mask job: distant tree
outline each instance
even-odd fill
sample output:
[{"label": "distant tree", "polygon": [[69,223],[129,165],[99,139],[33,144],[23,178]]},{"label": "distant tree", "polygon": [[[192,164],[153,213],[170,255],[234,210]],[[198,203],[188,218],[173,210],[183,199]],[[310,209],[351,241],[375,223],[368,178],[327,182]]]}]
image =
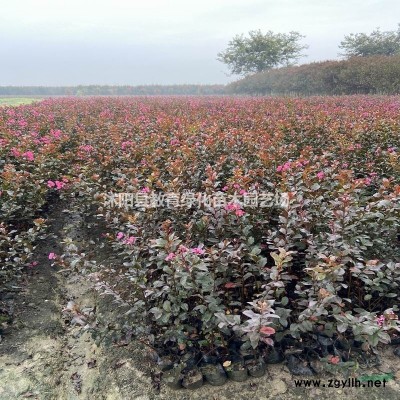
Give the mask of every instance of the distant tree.
[{"label": "distant tree", "polygon": [[242,75],[265,71],[274,67],[292,65],[302,56],[301,51],[309,46],[298,43],[304,36],[297,32],[283,33],[276,33],[269,31],[264,34],[259,30],[249,31],[248,37],[242,35],[237,35],[229,42],[226,50],[222,52],[218,53],[218,60],[224,63],[229,67],[231,74]]},{"label": "distant tree", "polygon": [[348,58],[355,56],[362,56],[381,55],[390,56],[400,54],[400,23],[397,31],[386,31],[382,32],[378,27],[371,34],[361,33],[347,35],[338,48],[344,49],[344,54],[339,54]]}]

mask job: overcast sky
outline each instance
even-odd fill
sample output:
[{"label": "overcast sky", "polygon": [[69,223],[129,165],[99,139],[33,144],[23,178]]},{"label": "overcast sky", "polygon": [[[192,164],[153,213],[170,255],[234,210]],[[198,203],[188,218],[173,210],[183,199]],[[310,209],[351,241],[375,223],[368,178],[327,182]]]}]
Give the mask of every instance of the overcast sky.
[{"label": "overcast sky", "polygon": [[396,30],[400,19],[400,0],[142,0],[0,0],[0,85],[48,85],[113,84],[227,83],[235,78],[227,76],[227,68],[216,60],[217,53],[225,49],[229,41],[234,35],[254,30],[281,32],[297,31],[306,36],[304,43],[308,44],[307,57],[300,61],[305,62],[338,58],[339,44],[345,34],[361,32],[369,33],[378,26],[383,30]]}]

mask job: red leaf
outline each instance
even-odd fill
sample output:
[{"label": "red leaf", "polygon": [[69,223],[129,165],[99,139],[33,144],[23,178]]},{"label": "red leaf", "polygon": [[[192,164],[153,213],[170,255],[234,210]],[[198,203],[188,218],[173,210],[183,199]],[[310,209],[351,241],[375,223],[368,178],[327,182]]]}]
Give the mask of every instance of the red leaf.
[{"label": "red leaf", "polygon": [[338,356],[331,356],[329,359],[329,361],[333,364],[338,364],[340,361],[340,357]]},{"label": "red leaf", "polygon": [[275,333],[275,329],[271,327],[265,326],[263,326],[262,328],[261,326],[260,333],[267,335],[271,335]]}]

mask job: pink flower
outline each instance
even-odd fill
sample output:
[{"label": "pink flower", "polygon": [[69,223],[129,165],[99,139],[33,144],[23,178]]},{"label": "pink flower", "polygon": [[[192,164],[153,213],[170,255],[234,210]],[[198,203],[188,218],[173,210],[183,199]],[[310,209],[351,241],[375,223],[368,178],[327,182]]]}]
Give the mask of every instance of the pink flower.
[{"label": "pink flower", "polygon": [[58,190],[62,189],[65,185],[65,183],[61,181],[56,180],[55,183],[57,191]]},{"label": "pink flower", "polygon": [[289,170],[291,167],[291,162],[289,161],[283,164],[284,165],[279,165],[277,168],[277,172],[283,172]]},{"label": "pink flower", "polygon": [[204,249],[203,249],[199,247],[194,247],[196,248],[192,248],[191,251],[193,253],[199,255],[201,255],[205,253]]},{"label": "pink flower", "polygon": [[150,188],[146,186],[147,187],[142,188],[141,191],[143,193],[149,193],[150,192]]},{"label": "pink flower", "polygon": [[227,205],[226,203],[225,210],[230,211],[232,211],[236,210],[236,205],[233,203],[228,203]]},{"label": "pink flower", "polygon": [[225,210],[230,211],[234,211],[236,216],[242,216],[245,214],[243,210],[241,208],[240,204],[236,203],[233,203],[231,202],[227,204],[226,203]]},{"label": "pink flower", "polygon": [[317,176],[320,181],[325,177],[325,175],[323,171],[321,171],[317,173]]},{"label": "pink flower", "polygon": [[242,190],[241,189],[239,193],[241,194],[239,195],[246,195],[247,193],[247,191],[243,189]]},{"label": "pink flower", "polygon": [[124,233],[122,232],[118,232],[117,236],[116,236],[118,240],[122,239],[124,237]]},{"label": "pink flower", "polygon": [[377,317],[375,320],[378,325],[378,326],[382,327],[384,325],[385,319],[384,315],[380,315],[382,316]]},{"label": "pink flower", "polygon": [[27,126],[28,124],[25,120],[21,120],[19,121],[18,122],[20,127],[23,128]]},{"label": "pink flower", "polygon": [[62,131],[60,130],[50,130],[50,133],[54,138],[59,139],[61,137],[62,133]]},{"label": "pink flower", "polygon": [[288,162],[286,162],[283,166],[282,170],[285,171],[290,169],[291,168],[291,164],[290,161]]},{"label": "pink flower", "polygon": [[228,186],[224,186],[222,189],[222,191],[227,191],[228,190]]},{"label": "pink flower", "polygon": [[175,258],[175,253],[171,252],[172,253],[169,253],[167,257],[165,259],[166,261],[170,261]]},{"label": "pink flower", "polygon": [[21,154],[19,150],[15,148],[12,148],[11,150],[11,154],[15,157],[19,157]]},{"label": "pink flower", "polygon": [[137,239],[136,237],[132,236],[128,237],[124,240],[124,242],[125,244],[130,245],[135,243]]},{"label": "pink flower", "polygon": [[180,245],[178,250],[180,251],[178,252],[185,253],[189,251],[189,250],[186,246],[182,245]]},{"label": "pink flower", "polygon": [[239,209],[238,208],[235,212],[235,215],[240,217],[244,215],[245,213],[243,210]]},{"label": "pink flower", "polygon": [[85,151],[89,153],[90,152],[93,150],[93,146],[89,145],[83,145],[79,146],[79,149],[83,151]]},{"label": "pink flower", "polygon": [[38,265],[38,262],[36,261],[31,262],[28,266],[30,268],[32,268]]},{"label": "pink flower", "polygon": [[21,155],[29,161],[34,161],[34,153],[32,151],[28,151],[24,153]]},{"label": "pink flower", "polygon": [[65,181],[69,181],[64,179],[62,180],[64,181],[57,181],[59,180],[54,181],[50,180],[47,182],[47,186],[50,188],[54,188],[54,187],[58,190],[59,190],[65,187]]},{"label": "pink flower", "polygon": [[50,254],[49,252],[48,259],[51,260],[56,259],[57,257],[57,255],[55,253],[51,252]]},{"label": "pink flower", "polygon": [[372,179],[368,177],[364,179],[364,184],[366,185],[370,185],[372,181]]},{"label": "pink flower", "polygon": [[130,141],[125,141],[121,143],[121,147],[123,151],[127,146],[133,145],[132,144],[134,143]]},{"label": "pink flower", "polygon": [[40,140],[34,142],[38,144],[40,143],[49,144],[51,141],[49,137],[46,136],[41,138],[40,139]]}]

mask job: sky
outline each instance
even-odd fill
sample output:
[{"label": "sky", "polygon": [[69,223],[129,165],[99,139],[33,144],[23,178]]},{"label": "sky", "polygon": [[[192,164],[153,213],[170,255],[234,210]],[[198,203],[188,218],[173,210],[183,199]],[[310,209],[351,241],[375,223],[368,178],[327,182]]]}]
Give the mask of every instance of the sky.
[{"label": "sky", "polygon": [[0,0],[0,85],[41,85],[45,86],[91,84],[128,85],[151,84],[214,84],[227,83],[238,78],[230,75],[227,67],[216,59],[219,52],[224,50],[233,36],[257,29],[282,33],[297,31],[306,36],[302,42],[310,47],[305,52],[308,56],[301,59],[300,63],[338,58],[339,45],[346,34],[362,32],[369,33],[377,27],[384,31],[397,29],[400,18],[400,0],[140,0]]}]

